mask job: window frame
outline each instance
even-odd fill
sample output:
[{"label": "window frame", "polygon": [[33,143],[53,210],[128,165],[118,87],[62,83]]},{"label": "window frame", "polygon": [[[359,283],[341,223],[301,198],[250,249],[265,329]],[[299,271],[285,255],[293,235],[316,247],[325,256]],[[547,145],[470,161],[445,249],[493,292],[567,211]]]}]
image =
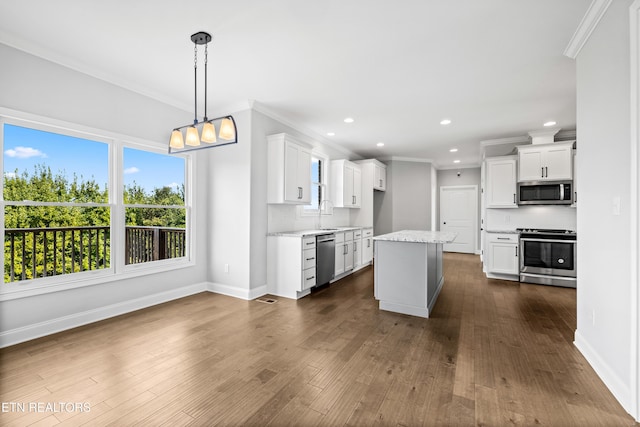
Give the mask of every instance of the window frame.
[{"label": "window frame", "polygon": [[312,152],[311,155],[312,160],[317,159],[321,161],[321,183],[315,183],[312,178],[311,182],[310,191],[312,192],[314,185],[320,185],[321,189],[321,197],[319,197],[319,205],[321,205],[323,200],[328,200],[329,202],[320,207],[321,212],[317,209],[307,208],[311,205],[303,205],[298,207],[298,212],[300,217],[316,217],[319,215],[333,215],[333,202],[331,201],[329,187],[330,182],[329,171],[329,166],[330,160],[328,156],[322,153]]},{"label": "window frame", "polygon": [[[26,202],[31,205],[106,207],[110,208],[110,250],[111,256],[109,268],[11,282],[0,285],[0,301],[16,299],[96,285],[195,266],[193,254],[195,233],[192,232],[192,225],[195,221],[193,190],[194,162],[192,154],[187,153],[171,155],[185,159],[185,183],[186,235],[185,257],[167,259],[137,264],[125,265],[124,248],[125,227],[124,178],[123,152],[125,147],[168,155],[166,147],[154,142],[111,132],[99,130],[81,125],[16,111],[0,107],[0,144],[3,154],[0,158],[0,169],[3,173],[2,179],[4,180],[4,125],[8,124],[100,142],[108,144],[108,203],[84,203],[72,204],[65,202]],[[1,211],[0,222],[2,228],[3,242],[5,225],[4,217],[5,207],[11,205],[25,205],[24,201],[4,201],[4,194],[0,194]],[[0,258],[4,266],[4,249]]]}]

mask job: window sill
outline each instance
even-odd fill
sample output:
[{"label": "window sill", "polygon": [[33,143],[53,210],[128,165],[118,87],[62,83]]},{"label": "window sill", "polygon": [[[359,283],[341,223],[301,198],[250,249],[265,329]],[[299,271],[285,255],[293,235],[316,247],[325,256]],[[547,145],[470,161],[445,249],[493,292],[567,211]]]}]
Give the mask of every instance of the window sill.
[{"label": "window sill", "polygon": [[[117,281],[130,279],[143,276],[151,275],[194,266],[194,262],[187,260],[162,260],[164,261],[155,262],[151,265],[142,265],[126,266],[123,272],[118,273],[114,273],[113,269],[103,270],[98,270],[44,279],[39,279],[48,283],[38,283],[34,281],[7,283],[0,285],[0,301],[5,301],[82,288],[97,285],[106,284]],[[82,277],[72,277],[77,275]],[[46,279],[54,279],[50,281]]]}]

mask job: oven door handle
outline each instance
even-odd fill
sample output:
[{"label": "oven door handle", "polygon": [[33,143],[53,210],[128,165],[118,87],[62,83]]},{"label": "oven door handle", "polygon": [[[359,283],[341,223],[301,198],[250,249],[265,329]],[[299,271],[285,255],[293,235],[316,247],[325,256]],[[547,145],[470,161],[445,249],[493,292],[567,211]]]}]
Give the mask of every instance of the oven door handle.
[{"label": "oven door handle", "polygon": [[546,239],[526,238],[521,238],[520,241],[539,242],[561,243],[570,243],[575,244],[577,240],[573,239],[568,240],[550,239]]}]

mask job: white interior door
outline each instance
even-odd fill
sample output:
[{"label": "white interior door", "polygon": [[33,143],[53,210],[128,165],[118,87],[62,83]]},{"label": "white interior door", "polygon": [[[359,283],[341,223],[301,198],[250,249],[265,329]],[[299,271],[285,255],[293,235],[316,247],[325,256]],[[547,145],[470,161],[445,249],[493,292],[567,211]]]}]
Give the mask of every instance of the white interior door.
[{"label": "white interior door", "polygon": [[477,229],[477,186],[444,186],[440,187],[440,230],[458,233],[456,239],[451,243],[443,245],[443,250],[451,252],[474,253],[476,249]]}]

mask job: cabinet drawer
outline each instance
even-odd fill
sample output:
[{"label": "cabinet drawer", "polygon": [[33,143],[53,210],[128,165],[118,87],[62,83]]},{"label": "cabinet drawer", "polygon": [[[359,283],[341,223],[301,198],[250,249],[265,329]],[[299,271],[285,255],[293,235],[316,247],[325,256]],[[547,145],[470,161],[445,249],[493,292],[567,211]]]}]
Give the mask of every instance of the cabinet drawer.
[{"label": "cabinet drawer", "polygon": [[354,232],[353,231],[349,231],[344,233],[344,241],[346,242],[353,241],[354,236]]},{"label": "cabinet drawer", "polygon": [[519,238],[518,234],[503,234],[487,233],[487,241],[489,242],[504,243],[518,243]]},{"label": "cabinet drawer", "polygon": [[316,266],[316,250],[314,249],[305,249],[303,252],[303,269],[306,269],[305,270]]},{"label": "cabinet drawer", "polygon": [[335,244],[337,245],[345,242],[345,233],[336,233],[335,236]]},{"label": "cabinet drawer", "polygon": [[302,248],[303,250],[310,249],[315,249],[316,245],[316,240],[315,236],[311,236],[313,237],[306,237],[302,239]]},{"label": "cabinet drawer", "polygon": [[308,289],[316,285],[316,274],[315,276],[316,271],[315,267],[304,270],[302,271],[303,277],[302,288],[303,290]]},{"label": "cabinet drawer", "polygon": [[373,230],[371,229],[367,229],[363,231],[363,237],[371,237],[373,234]]}]

